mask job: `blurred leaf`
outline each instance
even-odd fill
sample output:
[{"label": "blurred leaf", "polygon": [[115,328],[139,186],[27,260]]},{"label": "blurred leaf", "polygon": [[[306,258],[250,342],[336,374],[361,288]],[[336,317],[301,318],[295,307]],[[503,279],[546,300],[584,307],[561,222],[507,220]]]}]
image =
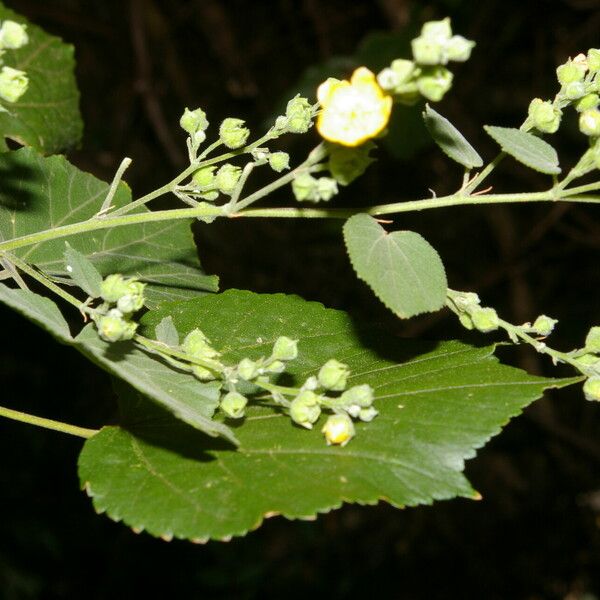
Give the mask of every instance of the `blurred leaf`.
[{"label": "blurred leaf", "polygon": [[377,222],[374,218],[366,214],[358,214],[347,220],[344,226],[344,238],[351,263],[359,278],[366,282],[382,302],[399,317],[407,318],[425,312],[437,311],[444,306],[447,288],[446,276],[442,262],[437,252],[424,238],[415,232],[403,231],[388,233]]},{"label": "blurred leaf", "polygon": [[25,94],[15,103],[5,105],[9,112],[0,114],[0,150],[6,150],[5,137],[15,140],[21,144],[30,146],[45,154],[57,153],[76,146],[81,140],[83,125],[79,109],[79,93],[74,75],[75,63],[73,46],[66,44],[59,38],[48,34],[38,27],[28,22],[25,18],[10,10],[0,3],[0,22],[9,19],[26,25],[30,43],[16,50],[6,50],[3,58],[5,65],[25,71],[29,79],[29,87]]},{"label": "blurred leaf", "polygon": [[423,117],[427,128],[433,139],[443,152],[450,158],[469,169],[482,166],[483,162],[480,156],[466,139],[450,121],[435,111],[427,103]]},{"label": "blurred leaf", "polygon": [[529,133],[515,128],[508,128],[492,126],[484,126],[485,131],[501,146],[502,150],[520,162],[533,169],[542,173],[549,174],[559,174],[561,170],[558,163],[558,157],[554,148],[549,144],[540,138]]},{"label": "blurred leaf", "polygon": [[[145,295],[148,305],[152,307],[165,300],[186,299],[202,292],[215,292],[218,286],[218,277],[205,275],[201,270],[191,232],[189,222],[171,221],[116,227],[69,236],[69,244],[89,260],[103,276],[113,273],[135,276],[148,283]],[[74,167],[63,156],[43,157],[26,147],[18,151],[0,155],[0,171],[3,185],[0,191],[0,240],[6,240],[92,218],[99,210],[109,188],[108,184]],[[64,265],[64,238],[31,245],[14,251],[16,255],[48,273],[64,276],[70,276]],[[120,183],[113,201],[113,206],[120,207],[131,202],[131,191],[125,183]],[[137,212],[148,212],[147,208],[141,207]]]},{"label": "blurred leaf", "polygon": [[358,328],[347,315],[295,297],[229,291],[217,296],[207,296],[196,301],[164,305],[145,319],[148,328],[170,314],[181,332],[200,326],[230,364],[245,356],[253,358],[268,354],[279,334],[298,339],[299,357],[290,363],[291,382],[298,384],[332,356],[348,364],[352,370],[351,385],[369,383],[375,390],[379,416],[370,423],[358,423],[356,436],[347,447],[327,447],[320,432],[323,416],[311,432],[293,425],[289,418],[269,407],[250,406],[245,422],[235,430],[241,444],[238,451],[202,436],[149,404],[129,389],[118,387],[124,417],[120,426],[107,427],[85,443],[79,462],[80,479],[98,512],[106,512],[109,517],[168,540],[173,537],[202,541],[240,535],[259,526],[264,518],[279,514],[289,518],[310,518],[349,502],[372,505],[383,499],[399,508],[457,496],[478,497],[462,473],[465,459],[470,458],[514,416],[550,386],[567,385],[571,380],[543,379],[498,363],[492,354],[493,348],[475,348],[458,342],[426,343],[394,338],[389,344],[380,331]]}]

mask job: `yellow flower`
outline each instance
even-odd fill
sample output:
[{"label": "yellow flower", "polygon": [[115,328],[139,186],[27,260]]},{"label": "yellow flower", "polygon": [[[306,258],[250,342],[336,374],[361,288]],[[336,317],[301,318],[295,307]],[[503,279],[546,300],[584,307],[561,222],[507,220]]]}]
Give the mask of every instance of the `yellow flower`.
[{"label": "yellow flower", "polygon": [[378,84],[374,74],[365,67],[360,67],[353,72],[350,81],[330,78],[320,85],[317,91],[318,100],[322,108],[317,120],[317,128],[322,137],[329,141],[352,147],[357,146],[380,133],[388,123],[392,106],[392,98],[384,93]]}]

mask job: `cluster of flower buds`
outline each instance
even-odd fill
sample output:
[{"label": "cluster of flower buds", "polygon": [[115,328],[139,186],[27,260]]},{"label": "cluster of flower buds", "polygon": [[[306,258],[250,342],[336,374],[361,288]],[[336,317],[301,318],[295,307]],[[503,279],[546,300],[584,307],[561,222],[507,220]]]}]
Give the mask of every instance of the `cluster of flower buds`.
[{"label": "cluster of flower buds", "polygon": [[[281,336],[276,339],[270,356],[257,359],[243,358],[234,368],[224,368],[222,372],[225,383],[229,391],[221,398],[220,408],[227,417],[235,419],[244,418],[248,399],[235,388],[244,382],[251,383],[268,384],[270,376],[282,373],[285,369],[287,362],[296,358],[298,354],[297,342],[285,336]],[[278,400],[282,399],[276,394]]]},{"label": "cluster of flower buds", "polygon": [[315,178],[309,173],[304,172],[296,176],[292,182],[292,190],[295,196],[296,200],[317,203],[321,201],[328,201],[338,193],[338,186],[336,180],[328,177],[323,177]]},{"label": "cluster of flower buds", "polygon": [[192,365],[191,370],[195,377],[201,381],[212,381],[219,378],[219,374],[223,367],[219,360],[220,353],[212,347],[211,342],[200,329],[196,328],[187,334],[181,346],[182,351],[197,362]]},{"label": "cluster of flower buds", "polygon": [[424,24],[420,36],[412,41],[413,60],[399,59],[393,61],[390,66],[382,70],[377,77],[379,85],[399,103],[413,105],[421,97],[434,102],[440,101],[452,86],[453,74],[445,67],[450,61],[464,62],[469,59],[475,43],[459,35],[453,35],[450,18],[439,21],[432,21]]},{"label": "cluster of flower buds", "polygon": [[273,129],[277,134],[290,133],[302,134],[307,132],[312,125],[315,114],[315,107],[305,98],[297,95],[287,103],[286,114],[277,117]]},{"label": "cluster of flower buds", "polygon": [[93,318],[96,324],[100,337],[107,342],[117,342],[132,339],[136,331],[137,323],[131,320],[132,315],[144,306],[144,292],[145,284],[134,278],[126,278],[119,274],[111,274],[103,280],[101,286],[101,297],[104,301],[94,312]]},{"label": "cluster of flower buds", "polygon": [[374,401],[373,391],[370,386],[366,384],[354,386],[347,389],[347,384],[350,373],[348,366],[334,359],[330,359],[320,369],[317,376],[309,377],[290,404],[289,411],[291,419],[297,424],[311,430],[325,408],[331,410],[335,413],[329,416],[323,427],[322,431],[328,444],[346,445],[356,433],[352,418],[367,422],[375,418],[379,412],[372,406]]},{"label": "cluster of flower buds", "polygon": [[[462,325],[469,330],[475,329],[484,333],[490,332],[499,328],[501,323],[497,313],[493,308],[481,306],[479,297],[476,293],[451,291],[449,295],[449,307],[458,317]],[[558,321],[545,315],[541,315],[532,323],[528,322],[514,328],[524,333],[544,338],[551,334]],[[514,342],[519,341],[512,330],[507,330],[508,335]]]},{"label": "cluster of flower buds", "polygon": [[186,107],[184,112],[180,119],[180,126],[188,135],[188,147],[191,155],[194,155],[199,147],[206,139],[206,134],[205,132],[209,125],[205,112],[200,108],[193,110],[191,110]]},{"label": "cluster of flower buds", "polygon": [[[16,103],[27,90],[29,82],[27,75],[24,71],[4,65],[0,71],[0,99],[9,103]],[[21,48],[28,43],[29,39],[26,30],[26,26],[11,20],[4,20],[0,27],[0,64],[2,64],[2,56],[6,50],[13,50]],[[6,109],[0,106],[0,112],[6,112]]]},{"label": "cluster of flower buds", "polygon": [[588,377],[583,386],[584,394],[587,400],[594,401],[600,401],[600,326],[593,326],[587,334],[584,347],[571,353],[579,368]]},{"label": "cluster of flower buds", "polygon": [[[590,49],[587,54],[579,54],[574,58],[568,60],[557,68],[556,72],[560,90],[553,101],[536,98],[530,103],[528,114],[529,124],[542,133],[555,133],[559,128],[564,108],[572,105],[579,114],[579,128],[582,133],[591,138],[592,146],[600,136],[600,81],[600,49]],[[597,153],[597,168],[600,168],[600,146]]]}]

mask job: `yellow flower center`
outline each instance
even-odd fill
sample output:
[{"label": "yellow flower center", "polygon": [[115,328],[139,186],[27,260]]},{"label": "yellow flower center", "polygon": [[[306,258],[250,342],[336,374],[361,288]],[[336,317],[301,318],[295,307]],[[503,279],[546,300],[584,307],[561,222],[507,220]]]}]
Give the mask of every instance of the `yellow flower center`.
[{"label": "yellow flower center", "polygon": [[322,108],[317,120],[317,129],[324,139],[347,146],[354,147],[379,134],[386,126],[390,117],[392,105],[392,98],[384,93],[378,84],[374,74],[364,66],[354,70],[350,81],[330,78],[320,85],[317,91],[317,96]]}]

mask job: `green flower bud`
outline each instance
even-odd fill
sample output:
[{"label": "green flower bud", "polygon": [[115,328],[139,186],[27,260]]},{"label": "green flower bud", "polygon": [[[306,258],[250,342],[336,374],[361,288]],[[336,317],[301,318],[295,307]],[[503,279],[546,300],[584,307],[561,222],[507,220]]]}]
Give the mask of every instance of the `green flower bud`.
[{"label": "green flower bud", "polygon": [[241,168],[228,163],[220,167],[216,174],[215,184],[220,191],[225,194],[231,194],[235,188],[240,178],[242,172]]},{"label": "green flower bud", "polygon": [[275,342],[272,353],[272,358],[279,360],[285,361],[297,359],[298,354],[297,341],[284,336],[279,336]]},{"label": "green flower bud", "polygon": [[367,142],[357,147],[347,147],[335,144],[330,144],[330,152],[328,164],[328,168],[335,180],[340,184],[345,186],[348,185],[358,177],[363,174],[370,164],[376,160],[369,156],[369,152],[377,146],[371,142]]},{"label": "green flower bud", "polygon": [[416,66],[413,61],[405,59],[396,59],[390,65],[391,69],[395,76],[397,82],[396,84],[397,86],[405,84],[409,82],[412,78],[415,72]]},{"label": "green flower bud", "polygon": [[469,314],[465,313],[461,313],[458,317],[460,322],[462,326],[469,330],[473,330],[475,327],[473,321],[469,315]]},{"label": "green flower bud", "polygon": [[115,303],[123,296],[127,295],[129,292],[129,282],[120,274],[110,274],[102,281],[100,290],[101,292],[101,296],[106,302]]},{"label": "green flower bud", "polygon": [[334,359],[330,359],[320,368],[318,375],[318,381],[323,388],[334,391],[343,391],[346,387],[348,378],[350,374],[349,366]]},{"label": "green flower bud", "polygon": [[345,391],[340,397],[340,403],[344,406],[349,406],[356,405],[362,408],[367,408],[372,405],[374,398],[373,389],[367,384],[364,384],[355,386]]},{"label": "green flower bud", "polygon": [[394,102],[409,106],[413,106],[420,100],[421,96],[417,82],[414,81],[409,83],[398,86],[394,91]]},{"label": "green flower bud", "polygon": [[316,390],[319,386],[318,380],[316,376],[311,376],[306,379],[306,380],[301,389],[304,390],[308,390],[312,391]]},{"label": "green flower bud", "polygon": [[422,27],[421,32],[421,36],[432,39],[440,40],[440,42],[448,40],[452,35],[451,21],[449,17],[447,17],[441,20],[426,22]]},{"label": "green flower bud", "polygon": [[498,328],[499,324],[498,316],[494,308],[484,308],[478,307],[471,312],[470,316],[473,324],[476,329],[484,333],[492,331]]},{"label": "green flower bud", "polygon": [[420,37],[413,39],[411,43],[412,51],[415,62],[421,65],[438,65],[444,63],[444,48],[442,44],[435,39],[424,37]]},{"label": "green flower bud", "polygon": [[368,422],[372,421],[380,413],[373,407],[369,407],[367,408],[362,408],[359,413],[358,417],[361,421]]},{"label": "green flower bud", "polygon": [[5,49],[17,49],[27,44],[29,40],[26,30],[26,25],[23,25],[10,20],[5,20],[0,28],[0,48]]},{"label": "green flower bud", "polygon": [[288,102],[286,112],[287,121],[286,126],[287,131],[294,133],[306,133],[312,124],[312,107],[310,103],[307,99],[298,95]]},{"label": "green flower bud", "polygon": [[591,353],[587,353],[577,357],[574,359],[578,365],[578,367],[581,371],[583,373],[589,376],[600,376],[600,357],[595,354]]},{"label": "green flower bud", "polygon": [[398,85],[399,87],[399,79],[391,68],[387,67],[378,73],[377,77],[377,81],[379,85],[384,91],[389,92],[393,92]]},{"label": "green flower bud", "polygon": [[454,35],[447,43],[445,47],[445,52],[448,60],[458,62],[464,62],[470,59],[472,49],[476,46],[475,42],[468,40],[462,36],[458,35]]},{"label": "green flower bud", "polygon": [[532,328],[536,334],[543,336],[547,336],[551,334],[555,326],[558,322],[558,320],[549,317],[545,315],[539,315],[536,319],[532,326]]},{"label": "green flower bud", "polygon": [[426,98],[434,102],[440,101],[448,90],[452,87],[453,75],[448,69],[441,67],[432,67],[434,68],[424,69],[422,73],[417,80],[417,86],[420,93]]},{"label": "green flower bud", "polygon": [[[206,114],[203,110],[199,108],[192,111],[186,107],[184,112],[180,120],[180,125],[182,129],[191,135],[201,131],[205,131],[208,127],[209,123],[206,118]],[[200,140],[204,142],[204,139]]]},{"label": "green flower bud", "polygon": [[317,179],[307,173],[301,173],[296,176],[292,182],[292,189],[297,201],[309,201],[316,202],[318,201],[317,190]]},{"label": "green flower bud", "polygon": [[567,99],[572,100],[576,100],[582,97],[586,94],[586,87],[583,82],[572,82],[563,87],[562,92]]},{"label": "green flower bud", "polygon": [[135,312],[139,310],[143,307],[144,303],[144,298],[143,294],[126,294],[120,298],[117,302],[117,309],[124,314],[130,314]]},{"label": "green flower bud", "polygon": [[558,129],[561,121],[562,111],[554,106],[551,101],[544,101],[539,98],[536,98],[530,102],[528,114],[535,127],[540,131],[546,133],[555,133]]},{"label": "green flower bud", "polygon": [[238,419],[244,417],[245,413],[245,409],[248,402],[247,398],[237,392],[233,391],[228,393],[220,400],[220,408],[229,418]]},{"label": "green flower bud", "polygon": [[236,118],[227,118],[220,124],[219,133],[220,141],[226,146],[231,149],[236,149],[245,145],[251,131],[244,125],[246,121]]},{"label": "green flower bud", "polygon": [[97,329],[100,337],[105,341],[112,343],[132,339],[135,333],[137,327],[136,323],[124,319],[122,313],[118,310],[112,308],[106,315],[102,315],[95,318]]},{"label": "green flower bud", "polygon": [[271,362],[264,368],[265,372],[278,374],[284,372],[286,367],[285,363],[280,360],[275,360]]},{"label": "green flower bud", "polygon": [[567,62],[557,67],[556,72],[558,81],[563,87],[574,82],[582,82],[585,76],[587,65],[582,63],[580,60],[573,60],[569,59]]},{"label": "green flower bud", "polygon": [[254,361],[248,358],[244,358],[238,363],[237,369],[239,376],[246,381],[250,381],[259,375],[259,370],[258,364]]},{"label": "green flower bud", "polygon": [[349,416],[345,414],[330,415],[321,431],[325,436],[328,445],[339,445],[344,446],[355,436],[355,428],[353,423]]},{"label": "green flower bud", "polygon": [[268,148],[254,148],[251,152],[251,156],[252,156],[256,164],[261,165],[266,163],[270,156],[270,152]]},{"label": "green flower bud", "polygon": [[585,349],[591,353],[600,353],[600,326],[593,326],[589,331],[586,337],[585,344]]},{"label": "green flower bud", "polygon": [[600,71],[600,49],[595,49],[593,48],[588,51],[587,58],[587,62],[590,73],[595,73]]},{"label": "green flower bud", "polygon": [[195,358],[208,360],[217,358],[221,354],[210,345],[210,341],[200,329],[196,328],[187,334],[182,345],[182,350],[187,354]]},{"label": "green flower bud", "polygon": [[195,377],[201,381],[205,382],[212,381],[217,379],[216,375],[209,369],[199,365],[192,365],[192,372]]},{"label": "green flower bud", "polygon": [[27,91],[29,81],[26,72],[6,66],[3,66],[0,72],[0,97],[7,102],[13,103],[19,100],[22,95]]},{"label": "green flower bud", "polygon": [[579,120],[579,127],[581,132],[586,135],[592,137],[596,137],[600,136],[600,110],[596,109],[590,109],[581,113]]},{"label": "green flower bud", "polygon": [[334,179],[326,177],[320,177],[317,181],[317,187],[316,192],[317,196],[317,200],[329,201],[330,199],[338,193],[337,181]]},{"label": "green flower bud", "polygon": [[595,93],[590,93],[579,99],[575,105],[576,110],[579,112],[583,112],[587,110],[596,108],[600,103],[600,96]]},{"label": "green flower bud", "polygon": [[586,380],[583,386],[583,391],[586,399],[590,401],[600,401],[600,376],[594,376]]},{"label": "green flower bud", "polygon": [[294,422],[308,429],[312,429],[312,425],[317,421],[320,415],[321,411],[319,400],[319,396],[312,391],[308,390],[304,390],[293,399],[290,405],[290,416]]},{"label": "green flower bud", "polygon": [[193,183],[200,188],[212,185],[214,182],[215,176],[214,172],[216,168],[215,166],[208,166],[199,169],[195,171],[192,177]]},{"label": "green flower bud", "polygon": [[289,163],[290,158],[288,153],[284,152],[275,152],[270,154],[268,158],[269,164],[274,171],[278,173],[290,168]]}]

